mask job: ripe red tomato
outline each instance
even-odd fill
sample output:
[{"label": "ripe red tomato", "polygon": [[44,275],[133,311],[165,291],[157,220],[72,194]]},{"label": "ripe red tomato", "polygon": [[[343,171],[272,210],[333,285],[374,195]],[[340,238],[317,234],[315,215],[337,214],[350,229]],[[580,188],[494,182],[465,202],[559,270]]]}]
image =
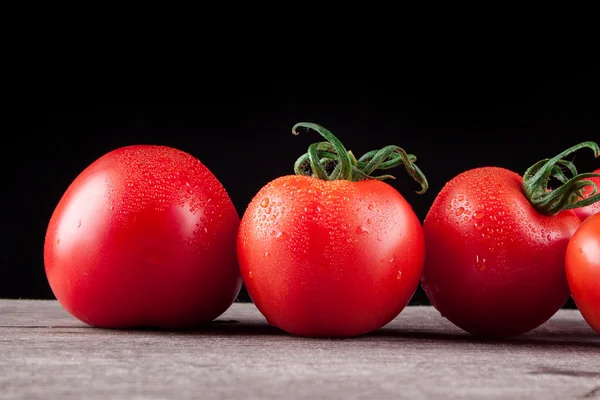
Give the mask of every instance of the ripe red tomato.
[{"label": "ripe red tomato", "polygon": [[[595,202],[588,206],[577,208],[573,210],[579,217],[582,221],[592,215],[600,212],[600,202]],[[586,199],[592,194],[594,189],[593,186],[586,186],[583,191],[583,195]],[[598,193],[600,193],[600,177],[592,177],[587,179],[596,184]],[[600,175],[600,168],[596,170],[593,172]]]},{"label": "ripe red tomato", "polygon": [[[407,304],[418,287],[424,261],[424,239],[421,225],[411,206],[396,189],[369,174],[377,168],[386,169],[404,163],[409,171],[422,186],[424,192],[428,186],[425,178],[413,162],[415,158],[396,146],[368,153],[357,161],[330,132],[315,124],[299,123],[295,127],[313,128],[333,144],[322,142],[311,146],[307,155],[300,158],[296,164],[296,174],[277,178],[263,187],[252,200],[242,218],[238,238],[238,259],[246,288],[256,306],[271,324],[293,335],[320,337],[346,337],[364,334],[382,327],[398,315]],[[336,159],[337,166],[330,175],[326,172],[323,163]],[[312,170],[311,176],[306,176],[303,168],[308,162]]]},{"label": "ripe red tomato", "polygon": [[591,216],[584,221],[572,237],[567,248],[565,261],[567,277],[572,296],[583,317],[596,332],[600,333],[600,212]]},{"label": "ripe red tomato", "polygon": [[226,191],[214,175],[196,158],[180,150],[162,146],[140,145],[120,148],[105,154],[86,168],[70,185],[58,204],[49,222],[44,248],[45,268],[50,286],[61,305],[75,317],[90,325],[108,328],[154,327],[178,328],[211,321],[225,311],[236,298],[242,283],[235,255],[236,239],[239,217]]},{"label": "ripe red tomato", "polygon": [[[424,227],[427,249],[422,285],[431,302],[443,316],[460,328],[474,335],[497,337],[515,336],[534,329],[546,321],[562,307],[570,295],[564,267],[565,252],[570,239],[580,224],[580,220],[569,208],[577,206],[573,202],[578,183],[589,174],[581,174],[568,181],[557,165],[574,169],[573,165],[561,158],[582,147],[592,147],[599,157],[600,151],[595,143],[584,143],[568,150],[555,158],[537,163],[525,173],[524,177],[506,169],[495,167],[482,167],[463,172],[448,182],[437,196],[424,221]],[[547,189],[550,175],[565,181],[561,188],[554,190]]]}]

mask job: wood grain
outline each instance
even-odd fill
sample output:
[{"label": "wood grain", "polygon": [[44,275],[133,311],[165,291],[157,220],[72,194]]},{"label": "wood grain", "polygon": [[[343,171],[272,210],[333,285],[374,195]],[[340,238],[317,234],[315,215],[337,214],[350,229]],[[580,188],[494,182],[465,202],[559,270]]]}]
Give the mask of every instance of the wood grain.
[{"label": "wood grain", "polygon": [[593,332],[576,310],[561,310],[543,326],[521,337],[505,341],[479,341],[454,327],[431,307],[409,307],[394,321],[376,333],[352,339],[307,339],[290,336],[268,325],[252,304],[235,304],[213,324],[201,329],[186,331],[129,331],[96,329],[83,324],[70,316],[54,301],[0,300],[0,399],[92,399],[115,398],[150,399],[321,399],[421,399],[600,399],[600,336]]}]

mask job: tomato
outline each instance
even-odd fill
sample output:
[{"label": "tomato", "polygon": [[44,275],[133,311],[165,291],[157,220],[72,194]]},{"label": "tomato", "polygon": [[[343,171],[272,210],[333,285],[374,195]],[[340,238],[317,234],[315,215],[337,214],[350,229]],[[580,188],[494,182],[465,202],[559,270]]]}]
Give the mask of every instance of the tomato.
[{"label": "tomato", "polygon": [[[411,206],[399,192],[382,180],[389,176],[373,177],[369,174],[376,168],[385,169],[404,163],[407,169],[422,186],[421,194],[427,189],[426,179],[413,162],[415,158],[396,146],[389,146],[379,151],[369,152],[357,161],[330,132],[317,124],[301,123],[294,126],[293,133],[299,127],[313,128],[333,144],[323,142],[312,145],[308,153],[296,162],[296,174],[277,178],[262,187],[251,201],[242,217],[238,237],[238,258],[244,283],[253,302],[269,323],[292,335],[315,337],[347,337],[368,333],[385,325],[400,313],[410,300],[419,285],[425,253],[422,226]],[[330,161],[337,166],[329,175],[324,164]],[[309,164],[313,172],[305,172],[303,167]]]},{"label": "tomato", "polygon": [[239,217],[225,189],[208,168],[190,154],[165,146],[139,145],[119,148],[102,156],[80,173],[67,189],[51,216],[47,230],[44,248],[45,271],[53,293],[62,306],[75,317],[90,325],[106,328],[127,328],[140,327],[177,328],[209,322],[225,311],[238,295],[242,283],[235,254]]},{"label": "tomato", "polygon": [[567,277],[573,299],[584,318],[595,331],[600,333],[600,212],[591,216],[584,221],[572,237],[567,248],[565,262]]},{"label": "tomato", "polygon": [[[498,167],[480,167],[463,172],[449,181],[436,197],[424,221],[424,231],[427,247],[426,259],[422,279],[422,286],[430,301],[445,318],[465,331],[477,336],[496,337],[515,336],[530,331],[545,322],[563,306],[570,296],[564,265],[565,254],[569,241],[581,222],[571,209],[582,203],[574,203],[579,185],[590,174],[580,174],[569,181],[558,166],[571,168],[576,173],[574,166],[561,158],[582,147],[592,147],[599,157],[600,151],[595,143],[586,142],[562,153],[555,158],[537,163],[522,176],[512,171]],[[561,188],[549,191],[548,182],[553,175],[565,182]]]},{"label": "tomato", "polygon": [[[600,212],[600,202],[595,202],[588,206],[582,207],[577,208],[573,210],[579,217],[582,221],[592,215]],[[586,199],[593,193],[594,187],[592,186],[586,186],[583,191],[583,195]],[[597,191],[600,192],[600,178],[596,177],[593,177],[588,179],[593,182],[597,185]],[[600,175],[600,168],[596,170],[593,172]]]}]

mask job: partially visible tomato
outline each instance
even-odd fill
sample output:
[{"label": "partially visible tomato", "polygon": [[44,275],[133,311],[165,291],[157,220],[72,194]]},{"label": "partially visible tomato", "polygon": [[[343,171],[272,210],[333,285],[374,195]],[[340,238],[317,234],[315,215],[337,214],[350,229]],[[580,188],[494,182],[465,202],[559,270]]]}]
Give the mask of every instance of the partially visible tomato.
[{"label": "partially visible tomato", "polygon": [[188,153],[165,146],[138,145],[119,148],[104,155],[90,165],[71,183],[58,204],[49,222],[44,249],[45,268],[50,286],[61,305],[75,317],[90,325],[108,328],[128,328],[144,326],[167,328],[178,328],[208,322],[219,316],[232,304],[239,292],[242,283],[235,254],[237,229],[239,225],[239,217],[225,189],[205,165]]},{"label": "partially visible tomato", "polygon": [[[474,335],[493,337],[505,337],[519,335],[534,329],[552,317],[568,300],[570,293],[565,273],[564,262],[567,245],[582,221],[569,208],[576,207],[575,201],[579,183],[587,178],[589,174],[580,174],[568,181],[558,166],[575,166],[561,159],[581,147],[591,147],[595,152],[596,157],[600,156],[600,150],[595,143],[587,142],[573,147],[554,158],[537,163],[522,176],[500,167],[482,167],[463,172],[448,182],[437,196],[424,221],[424,228],[427,250],[422,285],[432,304],[453,324]],[[561,188],[549,191],[548,184],[551,175],[565,182]]]},{"label": "partially visible tomato", "polygon": [[[300,123],[293,130],[300,126],[314,129],[332,143],[322,142],[311,146],[307,155],[296,162],[296,175],[279,177],[263,187],[252,200],[242,218],[238,238],[238,256],[242,275],[249,294],[256,306],[271,324],[291,334],[316,337],[346,337],[364,334],[381,328],[400,313],[414,294],[419,285],[425,251],[422,227],[411,206],[400,193],[391,186],[369,175],[376,169],[387,169],[402,163],[423,188],[421,193],[427,189],[426,179],[413,162],[415,158],[396,146],[390,146],[378,152],[370,152],[357,161],[330,132],[315,124]],[[331,162],[332,173],[326,172],[323,163]],[[311,172],[303,171],[309,163]]]},{"label": "partially visible tomato", "polygon": [[[600,212],[600,202],[595,202],[588,206],[576,208],[573,210],[578,216],[582,221],[592,215]],[[593,186],[586,186],[583,190],[583,194],[584,198],[588,198],[593,192],[594,188]],[[587,180],[594,182],[597,186],[597,193],[600,193],[600,177],[592,177]],[[596,170],[593,172],[600,175],[600,168]]]},{"label": "partially visible tomato", "polygon": [[580,226],[571,239],[567,249],[565,261],[567,277],[573,299],[584,318],[595,331],[600,333],[600,212],[587,218]]}]

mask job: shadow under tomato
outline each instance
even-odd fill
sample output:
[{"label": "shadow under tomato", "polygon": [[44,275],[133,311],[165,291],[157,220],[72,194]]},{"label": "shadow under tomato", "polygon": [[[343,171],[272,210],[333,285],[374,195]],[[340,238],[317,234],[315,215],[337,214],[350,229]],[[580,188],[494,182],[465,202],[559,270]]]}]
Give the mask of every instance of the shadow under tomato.
[{"label": "shadow under tomato", "polygon": [[[243,322],[233,319],[227,320],[217,320],[204,324],[182,328],[164,328],[153,326],[140,326],[123,329],[106,329],[110,331],[126,333],[130,334],[135,333],[142,333],[195,335],[211,335],[215,334],[238,335],[286,335],[286,333],[277,328],[265,323],[257,321]],[[105,329],[103,328],[98,328],[90,327],[94,329]]]},{"label": "shadow under tomato", "polygon": [[477,337],[465,332],[440,332],[420,330],[405,330],[390,328],[384,328],[361,337],[376,340],[388,339],[390,340],[429,341],[456,343],[469,343],[471,344],[512,346],[516,347],[523,346],[530,347],[539,346],[548,350],[555,349],[563,352],[565,347],[596,348],[600,348],[600,336],[592,331],[579,332],[575,333],[567,331],[533,331],[522,335],[509,338]]}]

